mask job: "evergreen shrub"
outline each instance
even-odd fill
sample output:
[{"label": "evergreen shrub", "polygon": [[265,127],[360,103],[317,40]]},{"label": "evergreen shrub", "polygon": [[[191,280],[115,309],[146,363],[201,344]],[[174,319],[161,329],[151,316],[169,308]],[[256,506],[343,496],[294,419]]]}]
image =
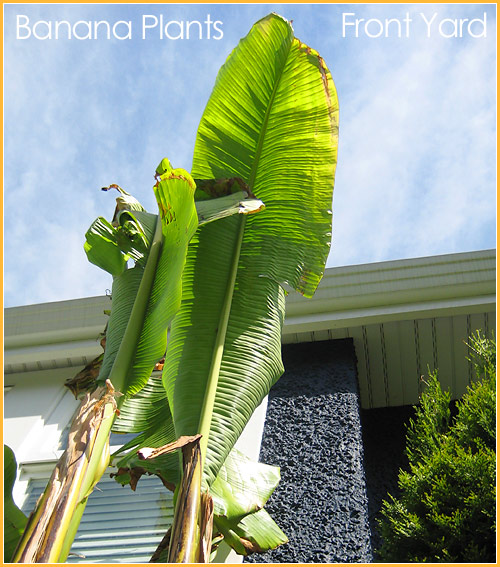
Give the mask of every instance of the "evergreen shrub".
[{"label": "evergreen shrub", "polygon": [[378,551],[380,560],[390,562],[495,562],[496,529],[495,525],[496,467],[495,443],[496,433],[496,346],[493,339],[487,339],[478,332],[469,342],[477,377],[460,400],[452,407],[450,393],[441,388],[437,371],[429,374],[426,391],[422,394],[420,405],[415,408],[415,417],[408,424],[406,453],[409,461],[409,471],[400,470],[398,482],[400,497],[389,496],[383,503],[379,523],[383,544]]}]

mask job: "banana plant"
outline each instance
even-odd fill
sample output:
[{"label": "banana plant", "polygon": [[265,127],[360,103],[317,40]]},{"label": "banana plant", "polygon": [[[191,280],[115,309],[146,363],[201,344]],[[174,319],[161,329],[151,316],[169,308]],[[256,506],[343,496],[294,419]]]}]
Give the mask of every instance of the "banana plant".
[{"label": "banana plant", "polygon": [[173,169],[169,161],[164,158],[156,170],[157,181],[154,188],[159,210],[159,215],[147,213],[135,198],[116,185],[120,193],[112,223],[101,217],[96,219],[86,234],[85,250],[90,261],[113,275],[112,308],[106,335],[106,348],[100,367],[97,389],[85,395],[69,432],[68,446],[56,466],[44,492],[30,518],[13,557],[14,562],[28,563],[65,561],[89,496],[109,464],[109,433],[120,408],[134,394],[145,386],[157,361],[165,352],[168,326],[181,301],[181,276],[185,261],[188,243],[199,225],[229,214],[259,210],[264,205],[244,191],[236,191],[227,195],[206,207],[201,204],[198,210],[194,202],[195,184],[189,173],[181,169]]},{"label": "banana plant", "polygon": [[[176,512],[171,533],[155,555],[170,562],[208,562],[213,544],[223,539],[242,555],[275,547],[287,539],[262,507],[280,478],[276,468],[251,462],[232,448],[252,414],[283,371],[281,359],[281,333],[287,289],[293,289],[310,298],[322,277],[331,239],[331,208],[338,139],[338,102],[331,74],[318,53],[295,38],[291,24],[274,13],[256,23],[222,66],[198,129],[191,174],[172,168],[167,159],[159,164],[155,189],[159,214],[146,213],[135,199],[116,186],[120,193],[112,223],[99,217],[87,234],[86,250],[90,260],[113,274],[112,307],[106,335],[106,346],[95,392],[87,395],[70,435],[70,444],[29,522],[13,560],[19,562],[64,562],[89,495],[109,461],[109,431],[136,432],[139,436],[120,451],[116,480],[134,487],[143,472],[158,474],[167,488],[175,489]],[[152,372],[155,363],[164,356],[170,330],[162,377]],[[80,463],[74,474],[69,474],[74,462]]]},{"label": "banana plant", "polygon": [[[29,519],[28,524],[14,555],[14,562],[60,562],[66,559],[88,497],[109,463],[109,433],[120,404],[145,384],[155,363],[165,350],[167,327],[180,302],[181,294],[180,276],[184,265],[188,242],[198,225],[194,199],[195,183],[186,171],[173,169],[168,162],[163,161],[157,171],[158,178],[155,189],[160,215],[147,214],[137,201],[121,189],[114,218],[116,226],[99,217],[88,230],[85,247],[89,260],[113,274],[113,306],[108,327],[105,352],[99,376],[102,383],[93,393],[85,396],[70,431],[68,446],[55,468],[46,489]],[[168,279],[162,266],[167,264],[173,277]],[[153,340],[145,340],[144,335],[149,330]],[[134,259],[134,267],[127,268],[127,261]]]},{"label": "banana plant", "polygon": [[[267,548],[287,540],[259,504],[242,511],[240,499],[251,492],[242,472],[246,465],[231,450],[252,414],[282,372],[281,337],[286,289],[292,288],[309,297],[314,293],[323,273],[331,238],[331,204],[337,153],[338,123],[337,97],[331,75],[319,54],[295,38],[290,23],[273,13],[255,24],[222,66],[200,124],[195,145],[192,176],[203,179],[239,177],[266,206],[259,214],[229,218],[199,228],[191,241],[183,274],[183,296],[180,308],[172,322],[162,379],[166,394],[161,397],[174,422],[169,432],[173,439],[201,435],[199,461],[202,473],[191,490],[198,495],[208,490],[214,498],[214,530],[242,555]],[[140,456],[131,451],[119,461],[118,481],[135,483],[144,471],[157,473],[166,485],[174,480],[175,461],[148,447],[144,436],[136,445]],[[199,555],[201,536],[189,546],[186,542],[196,530],[186,522],[184,532],[173,529],[168,562],[193,562]],[[221,478],[245,488],[239,491],[228,489],[221,495]],[[142,421],[148,413],[146,397],[134,408]],[[191,493],[177,495],[177,507],[186,509]],[[197,496],[198,507],[192,514],[199,525],[204,512]],[[155,417],[152,413],[148,430],[160,431],[152,425]]]}]

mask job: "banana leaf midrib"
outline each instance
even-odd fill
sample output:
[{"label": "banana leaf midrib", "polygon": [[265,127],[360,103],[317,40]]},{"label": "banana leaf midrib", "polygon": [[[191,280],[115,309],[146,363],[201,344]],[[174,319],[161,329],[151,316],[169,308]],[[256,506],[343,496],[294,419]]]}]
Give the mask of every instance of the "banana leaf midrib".
[{"label": "banana leaf midrib", "polygon": [[[201,179],[240,176],[267,208],[247,219],[242,243],[229,323],[215,399],[204,469],[204,481],[210,486],[228,453],[261,399],[283,371],[280,353],[280,335],[284,314],[283,282],[305,294],[312,295],[315,282],[320,279],[331,229],[325,210],[330,208],[334,174],[335,153],[328,116],[330,103],[326,96],[316,57],[311,56],[294,37],[289,22],[274,14],[260,20],[228,58],[220,71],[200,124],[193,157],[192,176]],[[239,223],[221,221],[210,226],[201,227],[188,255],[184,281],[185,291],[181,311],[173,322],[167,359],[163,375],[173,412],[177,435],[198,432],[222,309],[227,297],[227,285]],[[259,325],[259,341],[254,344],[254,326]],[[252,76],[262,78],[256,87]],[[247,365],[242,362],[248,356],[253,361]],[[309,278],[305,290],[302,283],[303,278]],[[219,118],[226,110],[226,119]]]},{"label": "banana leaf midrib", "polygon": [[[277,77],[267,106],[257,144],[256,152],[249,178],[248,184],[252,190],[255,182],[265,137],[269,122],[269,118],[280,83],[288,57],[287,55]],[[288,49],[288,53],[289,55],[291,43]]]},{"label": "banana leaf midrib", "polygon": [[202,435],[200,445],[203,467],[209,437],[216,393],[218,384],[221,363],[225,345],[229,318],[231,311],[234,288],[238,271],[239,259],[246,222],[246,217],[243,216],[240,220],[239,230],[234,248],[232,261],[224,303],[220,314],[218,331],[213,351],[212,360],[200,418],[199,430]]},{"label": "banana leaf midrib", "polygon": [[[246,222],[246,217],[242,217],[238,230],[238,234],[233,257],[224,305],[221,313],[220,322],[212,358],[211,371],[209,376],[200,418],[199,432],[203,435],[200,444],[203,464],[204,463],[213,412],[216,393],[219,377],[220,366],[226,341],[227,325],[231,309],[235,285]],[[252,191],[257,174],[261,154],[269,122],[269,119],[284,70],[288,56],[288,54],[279,70],[279,74],[276,79],[270,96],[258,138],[256,151],[248,181],[248,185]],[[214,364],[218,365],[217,374],[214,373]],[[288,48],[289,54],[291,44]]]},{"label": "banana leaf midrib", "polygon": [[155,275],[163,240],[161,219],[158,215],[155,231],[144,271],[134,303],[128,324],[113,365],[109,375],[109,379],[113,385],[119,390],[125,386],[123,382],[127,376],[127,372],[133,362],[139,338],[143,328],[148,305],[148,301],[154,281]]}]

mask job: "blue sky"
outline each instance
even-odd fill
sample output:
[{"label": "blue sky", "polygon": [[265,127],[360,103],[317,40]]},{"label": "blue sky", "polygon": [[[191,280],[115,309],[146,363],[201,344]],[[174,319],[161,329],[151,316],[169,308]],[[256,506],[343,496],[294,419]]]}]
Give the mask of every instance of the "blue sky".
[{"label": "blue sky", "polygon": [[[333,204],[334,228],[328,267],[490,248],[496,247],[496,6],[492,4],[351,4],[177,4],[94,5],[90,4],[4,4],[4,302],[12,306],[98,295],[111,288],[111,277],[87,262],[83,249],[84,233],[96,216],[112,217],[115,196],[100,191],[101,186],[117,183],[136,196],[148,210],[154,211],[153,172],[162,157],[168,156],[176,167],[190,169],[196,130],[218,70],[229,53],[256,21],[273,10],[293,22],[296,36],[320,52],[332,72],[340,102],[339,157]],[[51,21],[53,34],[56,21],[130,21],[131,39],[107,38],[101,34],[97,39],[36,39],[47,35],[48,26],[38,21]],[[142,39],[142,17],[162,15],[164,22],[200,21],[203,38],[159,39],[159,28],[147,29]],[[343,18],[348,22],[360,19],[357,37],[353,25],[342,29]],[[207,38],[207,17],[219,23]],[[178,23],[168,27],[171,37],[179,33]],[[124,23],[116,27],[117,35],[126,35]]]}]

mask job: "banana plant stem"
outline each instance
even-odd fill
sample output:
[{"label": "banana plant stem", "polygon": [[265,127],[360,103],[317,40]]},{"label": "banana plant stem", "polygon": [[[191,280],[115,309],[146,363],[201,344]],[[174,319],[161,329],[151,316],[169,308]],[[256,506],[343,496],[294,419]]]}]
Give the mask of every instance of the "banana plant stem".
[{"label": "banana plant stem", "polygon": [[[47,495],[42,498],[26,529],[14,558],[15,562],[60,562],[65,560],[65,556],[76,533],[87,498],[95,485],[102,475],[109,461],[109,453],[106,449],[112,424],[115,416],[113,406],[106,403],[102,427],[97,434],[97,441],[76,461],[78,465],[77,469],[71,466],[73,481],[67,482],[70,477],[65,473],[64,485],[59,495],[53,490],[52,480],[46,489]],[[126,330],[108,379],[118,391],[123,389],[128,371],[134,360],[136,345],[140,337],[163,240],[161,218],[158,216],[155,232],[143,275]],[[55,476],[59,476],[59,466],[68,467],[69,465],[62,461],[54,471]]]},{"label": "banana plant stem", "polygon": [[14,563],[47,563],[64,562],[76,532],[86,499],[93,487],[102,475],[109,461],[109,451],[107,447],[110,429],[116,407],[113,398],[113,392],[107,387],[99,387],[83,401],[69,433],[68,447],[61,457],[33,514],[30,518],[13,558]]}]

